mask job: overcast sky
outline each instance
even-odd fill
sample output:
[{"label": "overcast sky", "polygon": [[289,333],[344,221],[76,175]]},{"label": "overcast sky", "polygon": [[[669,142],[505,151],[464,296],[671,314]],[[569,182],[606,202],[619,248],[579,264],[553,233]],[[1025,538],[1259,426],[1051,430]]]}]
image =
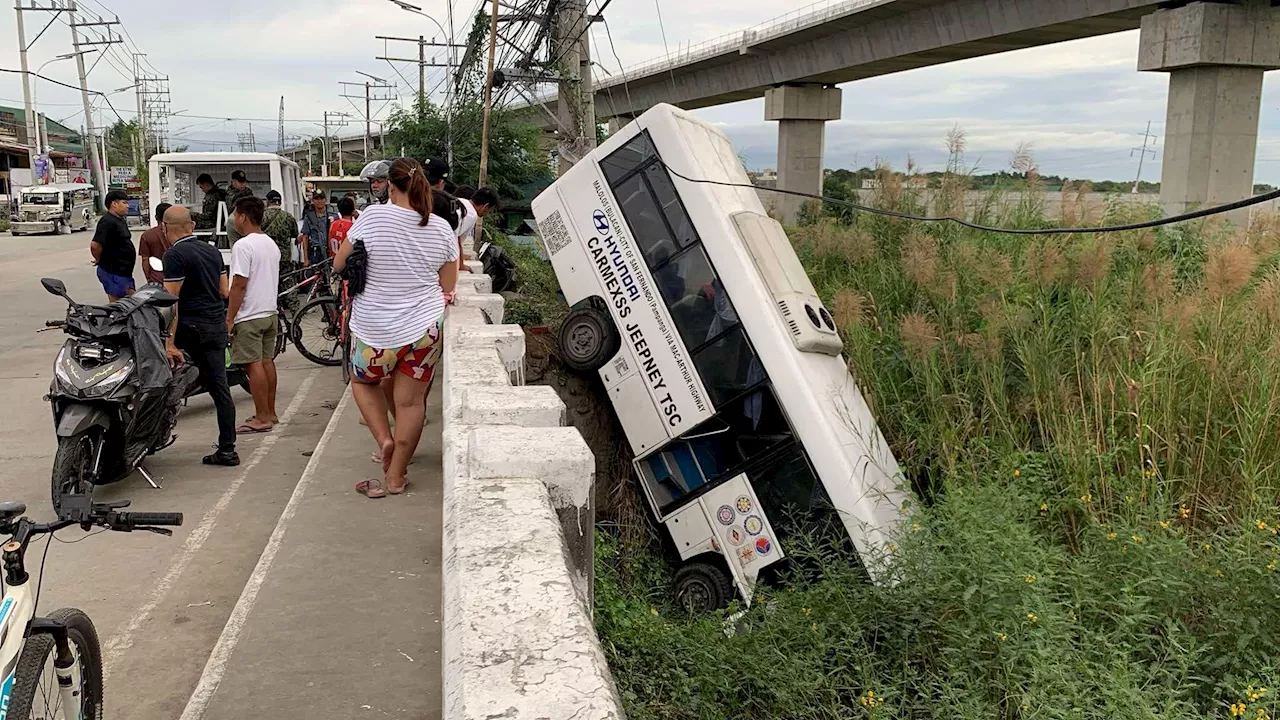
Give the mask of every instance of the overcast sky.
[{"label": "overcast sky", "polygon": [[[1007,168],[1013,149],[1021,142],[1031,142],[1043,172],[1080,178],[1132,180],[1138,164],[1131,148],[1141,145],[1147,121],[1157,136],[1163,131],[1167,77],[1136,71],[1137,31],[921,69],[844,85],[843,120],[828,124],[826,167],[858,167],[882,160],[902,168],[909,154],[924,169],[939,169],[946,159],[944,136],[954,124],[964,129],[968,139],[966,162],[986,172]],[[227,3],[160,0],[80,0],[94,14],[109,6],[148,61],[171,79],[172,109],[188,111],[170,122],[174,142],[201,148],[227,149],[249,127],[250,117],[261,149],[274,149],[279,98],[285,96],[288,135],[318,135],[324,111],[356,112],[340,94],[339,80],[363,81],[357,70],[395,81],[407,100],[417,84],[416,67],[373,59],[386,53],[375,35],[443,35],[430,21],[399,9],[386,0],[256,0],[252,13],[233,9]],[[613,0],[606,11],[614,48],[599,25],[592,30],[595,58],[609,71],[629,65],[776,17],[787,6],[774,0]],[[762,99],[698,111],[704,118],[720,124],[753,169],[776,165],[776,128],[763,120]],[[1268,78],[1264,93],[1257,171],[1258,182],[1280,183],[1280,91],[1276,79]],[[41,82],[38,92],[39,109],[73,127],[82,124],[78,92]],[[91,87],[106,93],[133,83],[123,52],[98,64],[89,77]],[[68,27],[54,24],[31,50],[31,68],[71,49]],[[14,11],[5,8],[0,15],[0,68],[19,68]],[[0,103],[21,106],[20,76],[0,73]],[[72,84],[76,82],[74,61],[59,61],[45,68],[44,75]],[[455,22],[461,37],[477,6],[477,0],[455,0]],[[136,106],[132,90],[109,96],[118,114],[130,119]],[[414,1],[447,27],[446,0]],[[43,13],[27,13],[28,41],[44,26]],[[391,43],[388,54],[402,57],[417,52],[411,43]],[[1159,154],[1145,165],[1143,179],[1159,178]],[[427,86],[437,87],[441,73],[431,73]]]}]

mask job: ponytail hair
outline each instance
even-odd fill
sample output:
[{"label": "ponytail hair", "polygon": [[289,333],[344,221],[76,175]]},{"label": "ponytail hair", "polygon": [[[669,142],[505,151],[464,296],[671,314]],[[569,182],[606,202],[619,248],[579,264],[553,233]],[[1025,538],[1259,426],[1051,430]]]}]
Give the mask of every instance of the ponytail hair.
[{"label": "ponytail hair", "polygon": [[388,179],[395,188],[406,195],[410,205],[421,217],[420,226],[427,226],[433,207],[431,189],[426,177],[425,171],[420,163],[414,159],[401,157],[392,163],[389,172]]}]

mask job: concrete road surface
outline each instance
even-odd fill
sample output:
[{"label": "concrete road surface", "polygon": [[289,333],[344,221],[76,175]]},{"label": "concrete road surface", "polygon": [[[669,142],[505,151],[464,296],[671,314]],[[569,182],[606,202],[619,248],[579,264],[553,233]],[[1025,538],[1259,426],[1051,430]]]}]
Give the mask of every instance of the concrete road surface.
[{"label": "concrete road surface", "polygon": [[[185,512],[186,524],[168,538],[148,533],[104,533],[87,536],[74,528],[62,531],[49,547],[40,600],[42,612],[69,605],[87,611],[99,630],[105,655],[107,717],[156,720],[181,717],[269,541],[343,392],[339,369],[315,367],[290,347],[279,360],[281,425],[273,433],[243,437],[238,448],[243,463],[237,468],[208,468],[199,463],[216,436],[213,406],[206,395],[192,399],[179,420],[177,442],[147,461],[165,489],[153,491],[138,475],[99,491],[101,500],[130,499],[135,510]],[[55,446],[49,407],[42,397],[48,389],[53,359],[65,337],[58,331],[36,333],[45,320],[63,318],[66,303],[41,289],[39,277],[60,277],[79,301],[104,301],[87,253],[90,234],[10,237],[6,232],[0,238],[0,415],[0,499],[25,500],[33,518],[50,519],[50,473]],[[315,541],[360,542],[360,527],[341,525],[342,507],[334,507],[327,533],[313,535]],[[257,692],[281,696],[298,691],[261,677]],[[367,459],[369,441],[352,436],[352,448],[329,451],[336,456],[359,452]],[[253,413],[249,395],[233,387],[240,419]],[[368,502],[353,495],[346,477],[334,480],[344,503]],[[27,554],[32,575],[45,548],[42,541]],[[351,580],[332,574],[335,590]],[[298,645],[293,653],[329,651]]]}]

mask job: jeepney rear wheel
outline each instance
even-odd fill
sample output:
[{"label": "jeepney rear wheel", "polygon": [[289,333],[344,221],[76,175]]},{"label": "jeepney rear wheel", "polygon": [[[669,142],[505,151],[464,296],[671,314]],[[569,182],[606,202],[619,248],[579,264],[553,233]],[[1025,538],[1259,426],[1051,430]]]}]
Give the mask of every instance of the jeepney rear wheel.
[{"label": "jeepney rear wheel", "polygon": [[691,562],[680,568],[675,575],[673,586],[676,601],[690,613],[699,614],[710,612],[727,606],[734,594],[732,579],[723,569],[712,564],[703,562]]},{"label": "jeepney rear wheel", "polygon": [[558,349],[561,361],[569,368],[578,372],[589,372],[597,370],[618,352],[621,342],[620,336],[610,316],[605,312],[592,306],[585,306],[572,311],[563,322],[558,339]]}]

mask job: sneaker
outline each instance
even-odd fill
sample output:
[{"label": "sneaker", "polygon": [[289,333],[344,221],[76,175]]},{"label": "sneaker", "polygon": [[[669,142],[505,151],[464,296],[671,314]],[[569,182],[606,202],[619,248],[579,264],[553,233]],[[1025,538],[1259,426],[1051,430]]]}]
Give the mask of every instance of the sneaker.
[{"label": "sneaker", "polygon": [[237,466],[241,463],[238,455],[234,449],[228,450],[219,449],[214,453],[203,457],[202,462],[206,465]]}]

